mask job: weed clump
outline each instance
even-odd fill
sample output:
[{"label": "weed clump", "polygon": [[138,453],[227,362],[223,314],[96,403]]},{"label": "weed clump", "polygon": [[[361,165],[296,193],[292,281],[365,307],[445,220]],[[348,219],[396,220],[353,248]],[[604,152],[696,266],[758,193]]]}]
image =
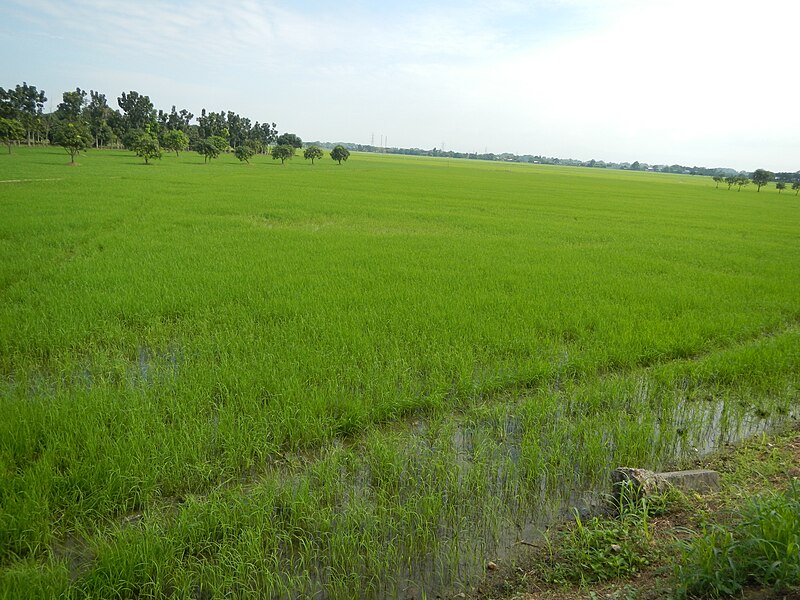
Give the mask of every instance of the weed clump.
[{"label": "weed clump", "polygon": [[748,585],[759,585],[783,590],[800,586],[800,485],[795,479],[785,492],[765,494],[752,498],[741,511],[736,526],[711,525],[703,528],[700,535],[682,544],[682,557],[675,569],[678,597],[734,595]]},{"label": "weed clump", "polygon": [[621,490],[615,508],[618,513],[616,518],[596,516],[585,522],[576,511],[575,521],[566,531],[558,543],[558,555],[551,557],[551,569],[545,578],[554,583],[578,583],[582,585],[625,578],[643,570],[658,558],[659,550],[654,541],[650,523],[651,518],[666,513],[676,500],[680,492],[669,491],[664,494],[645,497],[638,497],[631,485],[625,485]]}]

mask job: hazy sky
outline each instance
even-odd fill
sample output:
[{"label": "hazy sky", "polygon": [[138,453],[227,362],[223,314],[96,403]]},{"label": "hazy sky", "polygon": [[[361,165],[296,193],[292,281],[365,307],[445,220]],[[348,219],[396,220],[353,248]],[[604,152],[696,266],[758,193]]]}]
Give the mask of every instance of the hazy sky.
[{"label": "hazy sky", "polygon": [[77,87],[105,92],[113,108],[121,91],[134,90],[150,96],[157,108],[233,110],[254,120],[276,122],[280,131],[293,131],[306,140],[379,142],[384,135],[391,146],[540,154],[568,158],[785,170],[800,170],[800,80],[798,76],[800,4],[797,0],[552,0],[475,2],[318,0],[224,2],[220,1],[0,0],[0,86],[9,87],[25,81],[45,90],[54,109],[63,91]]}]

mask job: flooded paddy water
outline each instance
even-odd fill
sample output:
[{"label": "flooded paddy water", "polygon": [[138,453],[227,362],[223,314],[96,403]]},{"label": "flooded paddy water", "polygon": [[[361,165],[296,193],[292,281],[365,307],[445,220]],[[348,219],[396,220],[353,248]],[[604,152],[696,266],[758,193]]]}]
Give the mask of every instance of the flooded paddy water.
[{"label": "flooded paddy water", "polygon": [[[671,468],[720,448],[795,420],[798,400],[796,373],[763,387],[720,381],[696,374],[691,360],[688,374],[670,365],[593,377],[554,377],[549,384],[460,400],[455,410],[433,411],[399,423],[390,423],[310,449],[280,452],[235,480],[221,481],[206,491],[169,496],[122,513],[112,526],[101,526],[99,535],[74,533],[50,543],[49,562],[64,567],[73,587],[86,594],[121,580],[155,583],[164,594],[197,598],[214,597],[214,590],[229,589],[274,598],[445,598],[473,588],[483,577],[489,561],[510,561],[523,545],[540,542],[548,526],[604,509],[612,469],[621,466]],[[57,377],[41,374],[19,381],[5,380],[5,387],[38,402],[69,385],[89,391],[113,380],[136,393],[176,380],[186,359],[176,345],[157,351],[144,347],[101,377],[91,368]],[[151,552],[155,543],[163,561],[181,576],[162,581],[150,568],[121,575],[112,559],[126,552]],[[214,443],[220,445],[218,412],[197,416],[210,419]]]},{"label": "flooded paddy water", "polygon": [[450,597],[475,586],[484,575],[488,561],[510,560],[522,545],[539,542],[546,528],[575,515],[594,513],[604,508],[612,469],[621,466],[671,467],[796,419],[789,405],[757,408],[730,398],[685,399],[675,403],[642,381],[614,382],[620,392],[627,382],[633,393],[604,419],[590,421],[593,399],[581,393],[598,390],[576,384],[532,394],[512,395],[495,404],[466,407],[458,414],[433,416],[368,434],[351,444],[338,444],[313,457],[296,458],[277,470],[267,485],[274,493],[275,482],[280,480],[271,515],[284,540],[275,547],[274,560],[281,575],[268,590],[278,598],[425,598]]},{"label": "flooded paddy water", "polygon": [[[235,479],[216,481],[203,490],[176,494],[161,493],[156,500],[122,510],[111,524],[99,523],[97,531],[73,532],[50,541],[44,562],[71,582],[67,586],[87,595],[125,581],[131,596],[142,585],[154,586],[160,595],[210,599],[221,589],[273,598],[449,598],[480,583],[489,561],[511,561],[523,545],[540,542],[547,527],[571,518],[603,510],[614,467],[673,468],[719,448],[795,420],[797,412],[797,374],[790,370],[761,384],[734,377],[723,380],[700,358],[600,376],[556,376],[538,386],[455,400],[455,409],[429,411],[401,422],[391,422],[311,448],[276,452]],[[167,389],[179,378],[188,361],[178,345],[167,345],[158,351],[141,345],[131,356],[58,375],[41,372],[3,382],[5,391],[42,403],[63,389],[100,390],[110,382],[144,398],[152,388]],[[211,443],[222,448],[219,410],[190,417],[208,423]],[[120,566],[116,557],[139,555],[143,561]],[[124,434],[125,428],[109,421],[110,430]],[[166,566],[175,576],[158,574]]]}]

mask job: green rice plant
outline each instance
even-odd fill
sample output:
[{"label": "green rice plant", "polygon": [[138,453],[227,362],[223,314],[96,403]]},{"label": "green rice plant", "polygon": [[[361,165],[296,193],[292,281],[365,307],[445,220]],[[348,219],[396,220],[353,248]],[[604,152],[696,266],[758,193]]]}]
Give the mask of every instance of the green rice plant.
[{"label": "green rice plant", "polygon": [[0,596],[26,587],[63,596],[141,594],[273,596],[347,594],[357,585],[373,596],[392,596],[411,580],[425,591],[444,584],[431,565],[469,580],[461,565],[476,564],[568,507],[583,503],[620,463],[654,468],[759,430],[797,410],[800,303],[796,210],[781,203],[756,205],[745,191],[723,204],[697,178],[470,161],[443,164],[424,158],[356,155],[346,173],[325,164],[312,171],[255,157],[244,171],[227,155],[211,173],[199,156],[164,157],[161,168],[144,173],[122,152],[90,152],[82,169],[65,172],[60,153],[21,147],[18,160],[0,163],[0,179],[31,179],[0,186]]}]

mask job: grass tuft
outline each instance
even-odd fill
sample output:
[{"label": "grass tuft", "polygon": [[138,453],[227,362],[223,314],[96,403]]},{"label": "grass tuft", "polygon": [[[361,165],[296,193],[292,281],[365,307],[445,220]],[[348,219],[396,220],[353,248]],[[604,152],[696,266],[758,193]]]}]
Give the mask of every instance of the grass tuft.
[{"label": "grass tuft", "polygon": [[794,479],[785,492],[763,494],[748,501],[734,520],[736,525],[711,524],[705,527],[698,536],[683,544],[683,557],[675,567],[678,597],[705,596],[717,597],[736,594],[749,585],[771,587],[779,591],[800,587],[800,484]]}]

